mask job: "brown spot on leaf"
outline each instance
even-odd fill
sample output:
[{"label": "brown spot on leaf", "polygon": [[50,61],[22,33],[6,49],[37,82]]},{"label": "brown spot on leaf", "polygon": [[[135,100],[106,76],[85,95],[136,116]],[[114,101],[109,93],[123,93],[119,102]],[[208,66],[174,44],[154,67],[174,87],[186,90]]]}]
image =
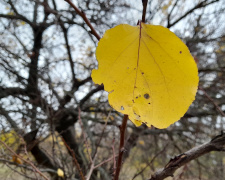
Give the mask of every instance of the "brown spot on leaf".
[{"label": "brown spot on leaf", "polygon": [[178,52],[181,54],[182,52],[183,51]]},{"label": "brown spot on leaf", "polygon": [[144,93],[144,98],[147,99],[151,98],[150,97],[148,93],[146,93],[145,95]]}]

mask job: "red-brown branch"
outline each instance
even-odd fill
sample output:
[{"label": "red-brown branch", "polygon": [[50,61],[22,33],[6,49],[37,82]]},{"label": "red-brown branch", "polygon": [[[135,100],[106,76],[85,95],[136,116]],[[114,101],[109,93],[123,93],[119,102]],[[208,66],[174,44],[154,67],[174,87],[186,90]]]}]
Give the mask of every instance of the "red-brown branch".
[{"label": "red-brown branch", "polygon": [[15,157],[20,159],[28,164],[32,167],[34,172],[36,172],[46,180],[49,180],[35,165],[30,161],[22,157],[12,150],[7,144],[0,140],[0,143],[2,143]]},{"label": "red-brown branch", "polygon": [[120,129],[120,141],[119,152],[119,156],[117,161],[116,174],[115,172],[114,180],[118,180],[119,178],[120,171],[122,166],[122,162],[123,154],[125,150],[124,146],[125,138],[125,133],[128,117],[128,115],[124,115],[123,121],[121,126]]},{"label": "red-brown branch", "polygon": [[75,156],[75,153],[74,152],[65,141],[62,137],[62,140],[69,151],[72,155],[74,162],[75,166],[76,166],[80,176],[81,180],[85,180],[83,173],[79,164]]},{"label": "red-brown branch", "polygon": [[148,1],[149,0],[142,0],[143,8],[142,18],[142,22],[145,23],[146,12]]},{"label": "red-brown branch", "polygon": [[65,1],[72,6],[70,7],[74,7],[73,8],[77,13],[78,14],[82,17],[86,24],[90,27],[92,35],[93,34],[99,41],[100,39],[100,37],[96,31],[93,27],[90,22],[87,18],[84,12],[79,10],[73,3],[71,0],[65,0]]}]

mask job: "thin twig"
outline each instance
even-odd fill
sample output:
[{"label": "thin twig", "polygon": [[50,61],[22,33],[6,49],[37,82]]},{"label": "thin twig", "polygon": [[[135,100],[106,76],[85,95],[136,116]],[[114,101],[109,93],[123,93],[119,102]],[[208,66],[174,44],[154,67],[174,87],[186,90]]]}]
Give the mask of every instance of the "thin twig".
[{"label": "thin twig", "polygon": [[40,171],[39,170],[33,163],[28,160],[25,159],[19,155],[14,152],[7,144],[0,140],[0,144],[1,143],[15,156],[17,157],[15,158],[18,158],[30,165],[31,165],[31,166],[35,172],[36,172],[44,178],[46,180],[50,180]]},{"label": "thin twig", "polygon": [[93,161],[92,159],[91,165],[89,169],[90,169],[87,175],[86,176],[86,180],[89,180],[91,177],[93,171],[95,167],[95,164],[94,164],[97,157],[97,152],[95,157],[94,155]]},{"label": "thin twig", "polygon": [[173,11],[175,8],[179,0],[176,0],[176,1],[171,10],[167,17],[167,27],[171,26],[170,25],[170,18],[173,12]]},{"label": "thin twig", "polygon": [[99,91],[104,90],[104,86],[103,85],[99,85],[94,89],[93,89],[88,93],[87,93],[85,97],[82,98],[79,103],[79,107],[82,109],[83,104],[89,99],[90,99],[90,97],[94,94]]},{"label": "thin twig", "polygon": [[150,162],[148,162],[146,166],[140,171],[133,176],[132,180],[133,180],[138,176],[144,172],[147,168],[147,167],[151,165],[156,158],[165,151],[168,145],[167,143],[164,148],[160,151],[152,158]]},{"label": "thin twig", "polygon": [[214,105],[219,112],[224,118],[225,116],[225,114],[222,110],[216,103],[208,94],[202,87],[199,87],[199,88],[204,94]]},{"label": "thin twig", "polygon": [[117,162],[116,172],[114,178],[114,180],[118,180],[119,178],[120,171],[122,166],[122,162],[123,154],[125,150],[124,146],[125,138],[125,133],[128,117],[129,116],[125,114],[123,120],[122,124],[120,128],[120,141],[119,152],[119,156]]},{"label": "thin twig", "polygon": [[[90,169],[87,175],[86,176],[86,180],[89,180],[91,178],[91,174],[92,174],[94,169],[96,168],[95,163],[96,158],[97,160],[98,152],[98,148],[100,144],[104,134],[107,124],[109,117],[110,119],[111,112],[111,110],[108,115],[102,131],[99,141],[98,141],[96,149],[92,157],[92,160],[91,165],[89,169]],[[79,111],[80,113],[80,108]]]},{"label": "thin twig", "polygon": [[99,147],[103,137],[105,130],[107,126],[108,121],[111,115],[111,111],[109,112],[104,125],[100,138],[97,144],[97,146],[95,152],[93,154],[93,160],[94,158],[95,157],[98,150],[98,146]]},{"label": "thin twig", "polygon": [[116,159],[115,154],[115,139],[114,137],[112,146],[113,156],[113,175],[115,175],[116,165],[116,161],[115,157]]},{"label": "thin twig", "polygon": [[68,150],[69,150],[72,155],[74,162],[78,170],[81,180],[85,180],[83,173],[79,164],[75,156],[75,153],[74,152],[65,141],[62,137],[62,140],[66,146]]},{"label": "thin twig", "polygon": [[114,153],[113,157],[107,159],[98,164],[94,167],[94,169],[99,167],[108,162],[115,159],[118,155],[119,154],[115,155]]},{"label": "thin twig", "polygon": [[64,24],[61,25],[61,26],[63,33],[65,41],[66,48],[68,56],[68,58],[70,65],[72,77],[73,82],[73,86],[75,85],[77,81],[76,78],[74,67],[74,64],[71,52],[71,48],[69,44],[68,33],[68,29],[65,28]]},{"label": "thin twig", "polygon": [[[3,163],[16,166],[22,168],[26,169],[27,170],[32,171],[35,170],[31,167],[27,165],[22,164],[18,164],[14,162],[4,159],[0,158],[0,162]],[[42,172],[54,173],[57,174],[57,171],[53,169],[48,168],[44,168],[40,169],[40,168],[38,169]]]},{"label": "thin twig", "polygon": [[73,3],[71,0],[64,0],[69,4],[70,4],[77,13],[78,14],[82,17],[86,24],[90,27],[92,35],[93,34],[99,41],[100,39],[100,37],[96,31],[93,27],[90,22],[87,18],[84,12],[79,10]]},{"label": "thin twig", "polygon": [[81,118],[81,110],[82,109],[78,108],[78,121],[79,121],[82,132],[83,137],[85,144],[88,156],[91,163],[93,163],[93,160],[91,155],[89,151],[89,147],[90,147],[88,143],[87,138],[88,137],[85,132],[84,129],[84,128]]},{"label": "thin twig", "polygon": [[[20,174],[18,175],[24,176],[22,177],[30,180],[35,180],[39,179],[36,174],[35,172],[34,176],[35,174],[35,178],[31,177],[29,177],[29,175],[33,174],[31,172],[28,176],[28,174],[26,171],[16,170],[18,169],[11,167],[7,162],[5,165],[14,172]],[[33,170],[31,167],[32,170],[31,170],[33,173]]]},{"label": "thin twig", "polygon": [[148,0],[142,0],[143,8],[142,18],[142,22],[145,23],[146,12]]},{"label": "thin twig", "polygon": [[169,28],[173,26],[183,19],[190,14],[196,10],[207,6],[214,3],[218,2],[220,0],[216,0],[206,3],[208,1],[203,1],[198,4],[194,7],[192,8],[188,11],[182,16],[180,17],[172,23],[167,25],[167,28]]},{"label": "thin twig", "polygon": [[221,134],[215,137],[210,141],[209,142],[193,148],[188,151],[177,156],[176,156],[170,160],[164,168],[158,171],[149,179],[147,180],[162,180],[168,177],[173,176],[174,172],[179,168],[185,165],[191,161],[196,159],[201,156],[212,151],[225,151],[225,133],[223,132],[221,132]]}]

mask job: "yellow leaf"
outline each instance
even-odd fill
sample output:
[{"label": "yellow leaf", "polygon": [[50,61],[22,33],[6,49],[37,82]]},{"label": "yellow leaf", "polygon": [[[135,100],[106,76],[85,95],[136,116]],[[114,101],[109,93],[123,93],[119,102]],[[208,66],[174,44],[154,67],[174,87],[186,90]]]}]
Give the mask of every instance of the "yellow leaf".
[{"label": "yellow leaf", "polygon": [[163,8],[161,8],[164,13],[165,13],[170,6],[171,6],[172,2],[172,0],[170,0],[168,3],[163,6],[161,7]]},{"label": "yellow leaf", "polygon": [[14,15],[14,12],[10,11],[10,12],[6,14],[8,15]]},{"label": "yellow leaf", "polygon": [[5,142],[9,145],[17,145],[19,144],[18,141],[19,140],[17,135],[15,131],[13,130],[12,130],[8,132],[1,131],[0,134],[0,140]]},{"label": "yellow leaf", "polygon": [[220,45],[219,49],[216,50],[217,53],[223,53],[221,52],[225,51],[225,45],[221,46]]},{"label": "yellow leaf", "polygon": [[95,110],[95,108],[94,107],[90,107],[89,110]]},{"label": "yellow leaf", "polygon": [[57,171],[58,176],[60,177],[64,177],[64,173],[62,169],[58,168]]},{"label": "yellow leaf", "polygon": [[113,122],[114,118],[113,115],[112,117],[111,115],[110,118]]},{"label": "yellow leaf", "polygon": [[139,144],[144,146],[145,144],[146,143],[142,140],[139,140],[138,142]]},{"label": "yellow leaf", "polygon": [[23,21],[20,22],[21,25],[25,25],[27,23]]},{"label": "yellow leaf", "polygon": [[123,25],[119,25],[107,31],[98,44],[96,55],[99,64],[97,70],[92,70],[92,78],[95,83],[104,85],[105,90],[109,92],[109,104],[118,111],[124,114],[128,114],[131,121],[137,126],[144,123],[150,127],[152,125],[158,128],[165,128],[180,119],[188,109],[195,98],[198,84],[198,73],[197,66],[186,45],[173,33],[168,29],[161,26],[149,25],[142,23],[137,26]]},{"label": "yellow leaf", "polygon": [[23,164],[22,160],[18,157],[14,155],[12,157],[12,161],[18,164]]}]

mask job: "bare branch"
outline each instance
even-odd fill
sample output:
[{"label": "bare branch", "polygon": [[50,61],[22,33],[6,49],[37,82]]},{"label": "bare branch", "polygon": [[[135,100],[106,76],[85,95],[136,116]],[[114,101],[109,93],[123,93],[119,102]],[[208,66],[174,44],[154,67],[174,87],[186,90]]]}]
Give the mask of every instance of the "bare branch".
[{"label": "bare branch", "polygon": [[147,167],[151,165],[156,158],[165,151],[168,145],[167,143],[162,150],[155,154],[155,155],[151,160],[151,161],[147,163],[147,164],[142,170],[135,174],[133,178],[131,179],[133,180],[138,176],[142,174],[147,168]]},{"label": "bare branch", "polygon": [[168,23],[167,27],[170,26],[170,19],[171,15],[177,4],[179,0],[176,0],[176,1],[171,10],[169,14],[168,13],[167,22]]},{"label": "bare branch", "polygon": [[79,163],[78,162],[75,156],[75,153],[74,152],[69,146],[63,138],[62,139],[62,140],[69,151],[72,155],[74,162],[74,163],[77,168],[79,172],[80,178],[83,180],[85,180],[84,176]]},{"label": "bare branch", "polygon": [[[111,112],[110,112],[107,117],[106,122],[105,120],[105,124],[103,128],[102,133],[99,140],[97,144],[97,146],[95,150],[95,152],[94,152],[92,157],[90,157],[91,161],[90,169],[86,177],[86,180],[89,180],[91,177],[93,170],[96,168],[95,163],[96,160],[98,156],[98,148],[100,144],[104,134],[106,126],[107,126],[107,123],[111,114]],[[79,120],[82,126],[82,122],[80,116],[80,108],[79,111]],[[86,139],[84,139],[85,141],[86,146],[87,144]],[[87,149],[88,151],[88,146]],[[88,153],[89,155],[89,150]]]},{"label": "bare branch", "polygon": [[113,154],[113,156],[107,159],[96,165],[95,165],[94,169],[98,168],[99,167],[108,162],[113,160],[114,162],[114,160],[118,155]]},{"label": "bare branch", "polygon": [[77,13],[82,17],[86,24],[90,27],[92,35],[93,34],[99,41],[101,39],[97,32],[96,31],[93,27],[90,22],[87,18],[84,12],[81,11],[75,6],[71,0],[64,0],[69,4],[70,4]]},{"label": "bare branch", "polygon": [[169,23],[168,21],[167,28],[169,28],[173,26],[183,19],[197,9],[199,9],[207,6],[214,3],[218,2],[220,0],[215,0],[207,3],[205,2],[207,1],[203,1],[198,4],[194,7],[188,11],[182,16],[173,22],[174,23],[169,24]]},{"label": "bare branch", "polygon": [[23,88],[15,87],[5,88],[0,86],[0,99],[3,98],[4,98],[11,95],[12,96],[22,95],[26,95],[26,90],[22,89]]},{"label": "bare branch", "polygon": [[33,23],[24,16],[20,14],[19,14],[12,1],[10,0],[9,0],[8,4],[9,2],[10,5],[12,9],[15,13],[15,15],[10,15],[0,14],[0,17],[7,18],[7,19],[11,19],[20,20],[25,22],[32,26],[35,25]]},{"label": "bare branch", "polygon": [[149,0],[142,0],[143,8],[142,18],[142,22],[145,23],[146,12],[148,1]]},{"label": "bare branch", "polygon": [[20,129],[18,127],[14,120],[10,117],[7,111],[0,105],[0,114],[4,116],[9,124],[10,124],[11,127],[17,131]]},{"label": "bare branch", "polygon": [[64,107],[67,103],[71,101],[72,97],[71,94],[73,94],[79,87],[92,80],[92,79],[91,77],[87,77],[87,78],[80,81],[76,80],[76,84],[73,85],[75,86],[73,86],[71,91],[70,92],[70,93],[65,95],[61,101],[60,99],[60,103],[61,107]]},{"label": "bare branch", "polygon": [[7,144],[0,140],[0,144],[1,143],[15,156],[28,164],[33,168],[34,172],[36,172],[40,175],[46,180],[49,180],[35,165],[30,161],[22,157],[17,154],[8,146],[7,145]]},{"label": "bare branch", "polygon": [[72,78],[72,82],[73,86],[75,85],[77,81],[75,77],[75,74],[74,65],[71,52],[71,48],[69,44],[68,35],[68,29],[63,25],[65,24],[61,24],[61,27],[64,35],[65,45],[66,43],[66,48],[69,60],[71,70]]},{"label": "bare branch", "polygon": [[119,176],[122,165],[123,154],[125,150],[124,144],[125,138],[125,133],[128,117],[129,116],[125,114],[123,120],[122,124],[120,128],[120,141],[119,152],[119,156],[117,162],[116,172],[114,178],[114,180],[118,180],[119,178]]},{"label": "bare branch", "polygon": [[225,151],[225,135],[222,131],[221,135],[219,135],[215,137],[209,142],[193,148],[190,150],[186,152],[172,158],[164,168],[165,169],[160,170],[153,175],[152,176],[149,180],[162,180],[166,178],[166,177],[173,176],[174,172],[179,168],[183,166],[193,160],[196,159],[201,156],[212,151]]},{"label": "bare branch", "polygon": [[[20,167],[33,172],[33,168],[30,167],[30,166],[22,164],[20,164],[4,159],[0,158],[0,162],[10,164],[10,165],[14,165],[18,167]],[[42,172],[47,172],[57,174],[57,171],[55,169],[45,168],[41,168],[43,169],[38,169]]]},{"label": "bare branch", "polygon": [[225,113],[223,111],[217,104],[207,93],[202,87],[199,87],[199,88],[204,94],[214,105],[219,112],[223,117],[225,117]]},{"label": "bare branch", "polygon": [[81,99],[80,103],[79,104],[81,108],[83,104],[94,94],[99,91],[103,90],[105,88],[101,85],[96,88],[92,90],[82,99]]}]

